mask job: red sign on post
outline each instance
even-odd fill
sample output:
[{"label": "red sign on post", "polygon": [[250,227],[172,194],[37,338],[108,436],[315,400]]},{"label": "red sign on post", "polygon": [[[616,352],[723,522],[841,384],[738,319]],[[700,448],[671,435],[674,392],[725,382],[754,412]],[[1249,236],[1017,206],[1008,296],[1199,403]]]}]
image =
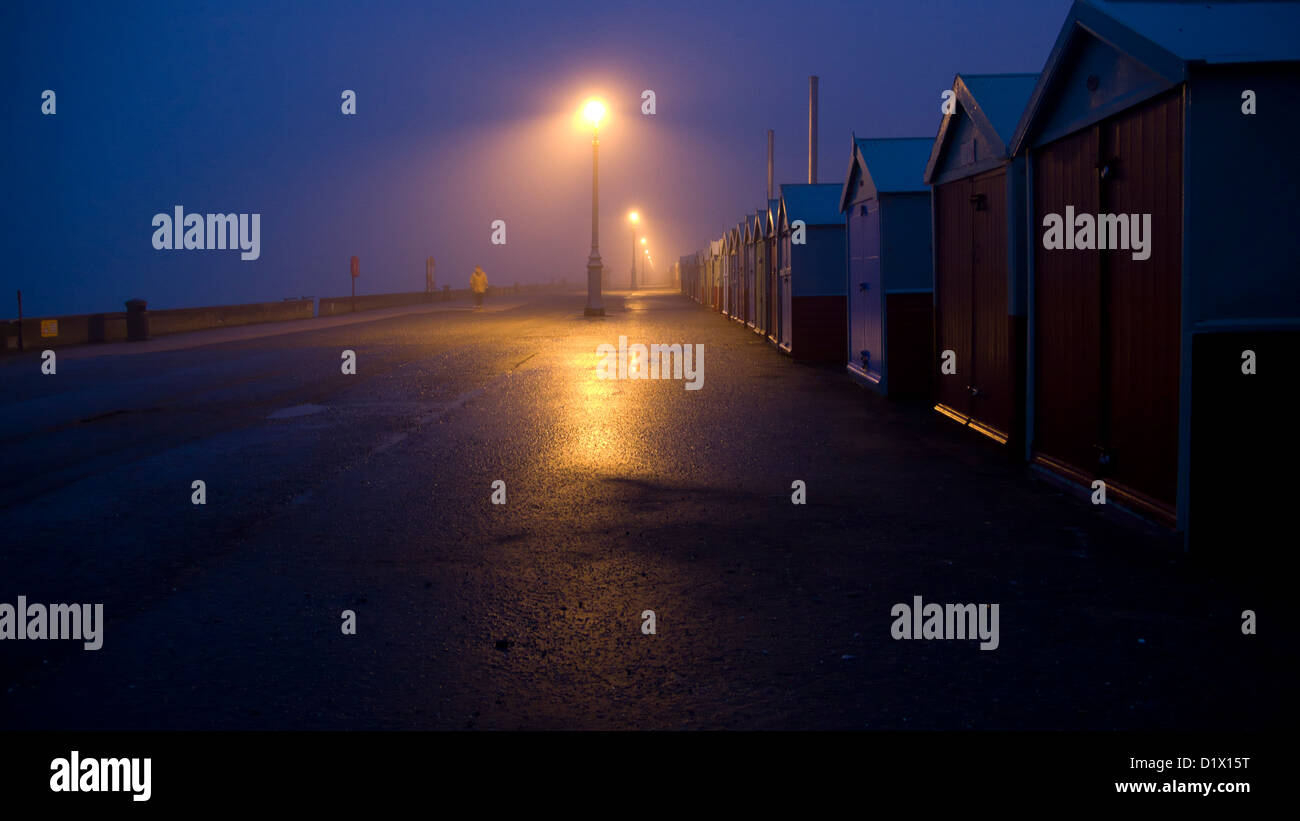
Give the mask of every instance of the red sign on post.
[{"label": "red sign on post", "polygon": [[359,257],[355,256],[352,256],[350,262],[350,271],[351,277],[355,278],[359,276]]}]

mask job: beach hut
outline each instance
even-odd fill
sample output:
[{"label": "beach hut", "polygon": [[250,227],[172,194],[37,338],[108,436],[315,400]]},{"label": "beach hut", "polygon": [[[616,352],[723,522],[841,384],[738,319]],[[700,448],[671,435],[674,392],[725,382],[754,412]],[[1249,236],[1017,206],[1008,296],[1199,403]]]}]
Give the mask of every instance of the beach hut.
[{"label": "beach hut", "polygon": [[724,234],[712,242],[711,273],[711,293],[709,305],[716,312],[723,313],[723,298],[725,282],[724,271],[726,238]]},{"label": "beach hut", "polygon": [[717,238],[714,242],[713,271],[712,279],[713,293],[711,304],[713,310],[720,313],[725,313],[724,308],[725,286],[726,234],[724,233]]},{"label": "beach hut", "polygon": [[718,259],[718,240],[711,238],[705,251],[705,269],[702,274],[703,281],[703,298],[700,303],[711,310],[716,303],[715,293],[716,289],[715,282],[716,259]]},{"label": "beach hut", "polygon": [[680,257],[677,266],[678,277],[677,284],[679,292],[688,296],[696,302],[701,302],[700,277],[702,251],[697,252]]},{"label": "beach hut", "polygon": [[711,308],[714,303],[714,285],[713,281],[714,261],[716,253],[716,240],[710,240],[706,247],[702,250],[701,293],[701,305]]},{"label": "beach hut", "polygon": [[754,216],[745,216],[745,239],[741,240],[744,251],[741,256],[744,273],[741,278],[745,294],[741,301],[742,307],[741,316],[749,327],[754,327],[754,272],[755,268],[754,245]]},{"label": "beach hut", "polygon": [[1037,74],[999,74],[995,75],[958,75],[953,82],[952,111],[944,115],[923,179],[933,189],[934,325],[934,358],[930,364],[936,410],[1003,444],[1022,440],[1024,409],[1024,362],[1026,321],[1025,158],[1010,159],[1009,144],[1037,79]]},{"label": "beach hut", "polygon": [[737,224],[737,275],[736,310],[733,318],[743,324],[745,320],[745,302],[747,294],[747,287],[746,276],[748,249],[748,219]]},{"label": "beach hut", "polygon": [[767,265],[764,288],[766,295],[766,335],[769,341],[777,342],[780,311],[779,271],[780,267],[778,251],[778,235],[779,199],[769,199],[765,215],[765,236]]},{"label": "beach hut", "polygon": [[732,320],[739,320],[741,315],[740,303],[742,292],[741,284],[742,262],[742,254],[741,250],[743,222],[728,231],[728,250],[727,271],[728,283],[726,299],[727,303],[725,312]]},{"label": "beach hut", "polygon": [[786,184],[781,186],[782,304],[784,326],[781,347],[797,359],[843,363],[845,347],[845,240],[844,218],[838,207],[840,186],[833,184]]},{"label": "beach hut", "polygon": [[838,208],[847,216],[847,259],[848,330],[846,340],[847,368],[851,376],[881,393],[900,398],[928,397],[932,373],[933,281],[930,192],[923,178],[934,140],[928,138],[862,139],[852,138],[850,165],[840,192]]},{"label": "beach hut", "polygon": [[701,271],[701,304],[711,308],[714,303],[714,286],[713,279],[715,248],[715,240],[710,240],[707,246],[702,250]]},{"label": "beach hut", "polygon": [[748,252],[747,240],[748,218],[739,221],[734,229],[735,243],[735,282],[733,319],[743,324],[746,322],[746,302],[748,294],[747,285]]},{"label": "beach hut", "polygon": [[749,326],[757,333],[762,334],[766,333],[767,294],[766,289],[767,267],[766,246],[766,212],[761,210],[754,214],[750,220],[751,229],[750,234],[751,253],[753,272],[750,303],[751,307]]},{"label": "beach hut", "polygon": [[707,298],[710,254],[710,247],[707,243],[697,254],[698,266],[696,289],[696,301],[702,306],[707,306],[708,302]]},{"label": "beach hut", "polygon": [[709,250],[707,246],[696,253],[696,289],[695,287],[697,301],[702,305],[707,305],[706,291],[707,283],[707,268],[709,256]]},{"label": "beach hut", "polygon": [[725,315],[726,291],[727,286],[726,267],[729,239],[729,234],[725,232],[718,239],[717,255],[715,261],[715,278],[716,300],[714,307],[717,312]]},{"label": "beach hut", "polygon": [[723,242],[720,273],[721,299],[719,306],[720,313],[729,317],[731,310],[731,290],[733,281],[731,260],[733,255],[733,231],[729,230],[724,233],[722,238]]},{"label": "beach hut", "polygon": [[791,291],[789,256],[789,230],[784,208],[784,199],[778,196],[777,229],[777,273],[778,291],[777,306],[778,314],[776,342],[778,348],[788,353],[790,349],[790,319]]},{"label": "beach hut", "polygon": [[1270,449],[1294,437],[1294,423],[1280,419],[1287,392],[1262,364],[1293,352],[1300,327],[1300,239],[1293,206],[1300,183],[1292,147],[1300,120],[1292,104],[1300,76],[1300,3],[1187,3],[1079,1],[1073,5],[1017,128],[1011,151],[1027,155],[1030,241],[1027,453],[1036,465],[1095,493],[1103,481],[1107,499],[1186,531],[1194,550],[1198,539],[1239,548],[1245,530],[1282,513],[1277,481],[1261,468]]}]

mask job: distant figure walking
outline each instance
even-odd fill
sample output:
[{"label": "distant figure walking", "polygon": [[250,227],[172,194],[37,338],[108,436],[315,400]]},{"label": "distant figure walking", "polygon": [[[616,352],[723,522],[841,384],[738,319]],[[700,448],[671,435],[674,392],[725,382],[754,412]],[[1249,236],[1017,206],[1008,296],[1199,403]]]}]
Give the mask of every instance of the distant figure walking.
[{"label": "distant figure walking", "polygon": [[486,274],[481,267],[476,266],[470,278],[470,285],[474,298],[476,311],[482,307],[484,296],[487,290],[488,282]]}]

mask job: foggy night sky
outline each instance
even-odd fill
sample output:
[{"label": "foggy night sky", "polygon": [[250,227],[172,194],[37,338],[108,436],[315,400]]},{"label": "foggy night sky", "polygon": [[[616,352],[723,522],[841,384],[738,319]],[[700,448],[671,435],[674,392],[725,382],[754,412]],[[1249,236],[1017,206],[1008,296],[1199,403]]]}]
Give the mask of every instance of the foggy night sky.
[{"label": "foggy night sky", "polygon": [[[820,75],[819,182],[843,182],[852,130],[860,137],[931,137],[938,130],[940,96],[955,74],[1040,71],[1069,9],[1069,0],[861,0],[851,3],[696,3],[361,3],[5,3],[0,15],[5,92],[2,163],[5,184],[1,316],[16,316],[15,289],[22,288],[26,316],[123,310],[123,300],[140,295],[155,309],[347,294],[349,255],[362,258],[358,293],[423,290],[424,257],[436,256],[438,283],[463,288],[477,263],[495,285],[583,279],[590,244],[591,136],[574,117],[586,96],[602,95],[612,110],[601,130],[601,254],[615,288],[626,284],[632,233],[625,213],[637,207],[659,271],[765,204],[766,129],[776,130],[776,184],[806,181],[807,75]],[[261,213],[261,258],[244,262],[237,251],[155,251],[151,217],[180,204],[189,212]],[[508,245],[490,245],[490,222],[507,221]],[[357,91],[357,116],[340,114],[342,89]],[[640,114],[641,90],[657,92],[657,115]],[[57,115],[41,115],[41,91],[57,92]]]}]

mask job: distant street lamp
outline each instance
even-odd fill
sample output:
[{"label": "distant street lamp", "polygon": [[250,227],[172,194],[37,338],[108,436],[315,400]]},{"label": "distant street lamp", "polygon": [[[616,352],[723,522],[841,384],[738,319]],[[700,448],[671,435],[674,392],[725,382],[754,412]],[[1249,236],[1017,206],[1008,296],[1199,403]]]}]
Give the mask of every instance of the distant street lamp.
[{"label": "distant street lamp", "polygon": [[592,246],[587,266],[588,274],[588,301],[584,312],[586,316],[605,316],[601,292],[601,282],[602,266],[598,246],[598,126],[606,111],[605,104],[594,98],[587,101],[583,111],[585,119],[591,123],[593,131],[592,147],[593,153],[592,226]]},{"label": "distant street lamp", "polygon": [[[646,238],[642,237],[640,241],[643,247],[646,243]],[[635,266],[634,264],[633,287],[635,289]],[[643,261],[642,267],[643,277],[643,281],[644,279],[645,266]],[[648,255],[648,249],[644,252]]]},{"label": "distant street lamp", "polygon": [[631,260],[630,286],[634,291],[636,287],[636,256],[635,252],[636,248],[636,225],[639,221],[639,213],[633,210],[629,215],[629,219],[633,226],[632,236],[633,244],[633,250]]}]

